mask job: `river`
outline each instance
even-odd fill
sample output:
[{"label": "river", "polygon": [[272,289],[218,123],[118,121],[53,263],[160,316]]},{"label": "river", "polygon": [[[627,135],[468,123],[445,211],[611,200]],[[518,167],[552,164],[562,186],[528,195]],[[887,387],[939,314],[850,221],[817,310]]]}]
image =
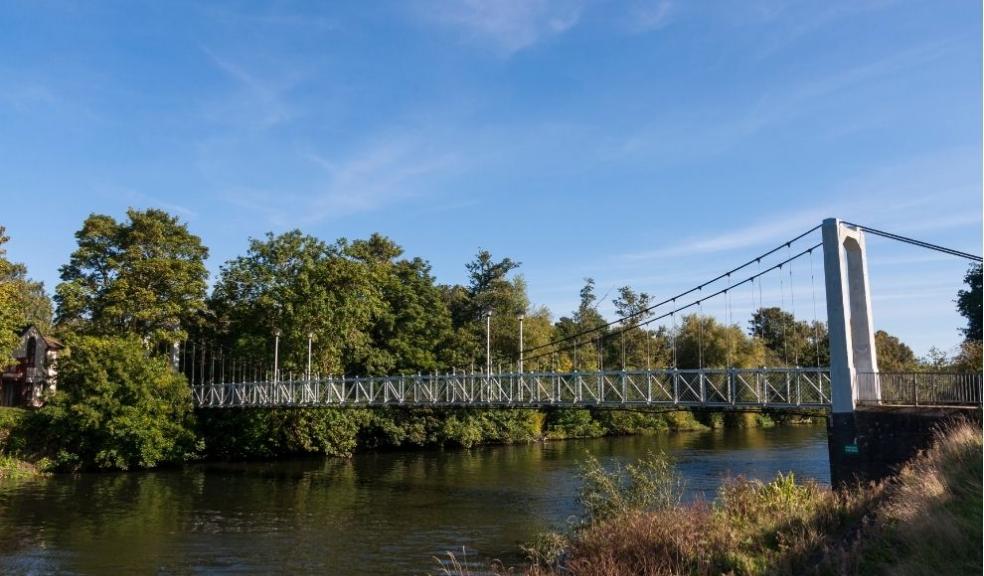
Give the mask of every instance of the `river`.
[{"label": "river", "polygon": [[578,463],[588,450],[604,462],[630,462],[657,448],[673,454],[686,481],[688,498],[712,498],[720,482],[731,474],[769,480],[779,471],[792,471],[799,477],[829,482],[825,427],[816,425],[752,429],[735,429],[461,449],[360,454],[351,459],[302,459],[265,463],[194,465],[181,470],[56,476],[36,481],[0,484],[0,574],[300,574],[365,575],[438,573],[434,558],[449,551],[504,559],[508,563],[519,563],[518,546],[539,531],[560,528],[577,510]]}]

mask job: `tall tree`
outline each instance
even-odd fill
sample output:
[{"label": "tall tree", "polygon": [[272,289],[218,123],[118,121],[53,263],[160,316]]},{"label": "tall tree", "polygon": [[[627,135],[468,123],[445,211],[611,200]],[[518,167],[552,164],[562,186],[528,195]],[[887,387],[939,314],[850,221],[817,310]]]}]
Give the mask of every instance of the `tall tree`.
[{"label": "tall tree", "polygon": [[110,216],[93,214],[89,216],[76,234],[78,246],[60,272],[62,281],[56,288],[57,320],[59,324],[87,333],[108,335],[124,333],[137,335],[148,343],[167,343],[186,338],[189,327],[195,323],[205,308],[208,273],[204,263],[208,253],[198,236],[190,233],[186,225],[166,212],[154,209],[143,211],[129,209],[126,222],[118,222]]},{"label": "tall tree", "polygon": [[556,341],[564,340],[563,351],[560,355],[560,369],[565,370],[593,371],[601,367],[599,342],[604,329],[600,328],[607,322],[597,310],[597,297],[595,293],[595,280],[589,277],[584,279],[584,285],[579,292],[579,305],[570,317],[565,316],[559,319],[554,326],[554,337]]},{"label": "tall tree", "polygon": [[[617,315],[625,320],[620,324],[618,337],[612,342],[615,347],[615,356],[618,364],[625,368],[634,369],[644,368],[652,365],[653,334],[639,325],[653,316],[652,312],[648,310],[652,303],[652,299],[650,295],[644,292],[638,293],[628,286],[624,286],[618,289],[618,296],[612,300]],[[656,346],[657,352],[662,347]]]},{"label": "tall tree", "polygon": [[529,348],[548,342],[552,329],[546,309],[531,309],[524,279],[520,276],[509,276],[521,264],[509,258],[495,260],[488,250],[480,250],[473,260],[465,265],[470,277],[466,291],[467,297],[458,301],[459,310],[452,309],[452,315],[463,324],[455,326],[467,335],[461,339],[469,343],[474,353],[471,357],[477,369],[485,366],[486,323],[485,314],[491,313],[490,330],[492,370],[512,370],[518,359],[519,345],[518,332],[519,316],[524,315],[524,347]]},{"label": "tall tree", "polygon": [[984,314],[984,296],[982,296],[982,264],[974,264],[969,268],[964,277],[964,281],[967,286],[966,290],[962,289],[958,291],[957,304],[958,311],[967,320],[967,326],[962,331],[967,341],[980,341],[984,336],[982,332],[982,314]]},{"label": "tall tree", "polygon": [[829,343],[825,324],[818,322],[799,321],[792,314],[777,307],[766,307],[755,310],[749,323],[749,330],[752,336],[761,339],[770,353],[769,365],[826,366],[829,362]]},{"label": "tall tree", "polygon": [[365,373],[365,363],[371,343],[370,326],[384,306],[381,292],[373,283],[368,267],[363,263],[347,256],[348,244],[342,240],[332,245],[294,230],[280,235],[267,234],[265,238],[251,240],[248,253],[224,263],[210,301],[219,338],[235,357],[257,364],[272,365],[274,332],[280,330],[280,366],[285,372],[306,370],[307,337],[313,335],[313,370],[322,373]]},{"label": "tall tree", "polygon": [[767,364],[768,351],[761,339],[748,337],[738,326],[726,326],[718,323],[713,317],[693,314],[684,317],[677,333],[675,346],[677,351],[678,367],[683,369],[706,368],[754,368]]},{"label": "tall tree", "polygon": [[346,252],[367,266],[373,284],[379,291],[384,304],[373,317],[368,330],[372,345],[360,359],[367,374],[382,375],[402,372],[431,371],[447,367],[456,358],[452,351],[454,340],[451,324],[451,316],[432,275],[430,265],[420,258],[398,259],[403,253],[402,248],[384,236],[375,233],[367,240],[355,240]]},{"label": "tall tree", "polygon": [[919,362],[911,348],[896,337],[891,335],[884,331],[880,330],[875,332],[875,341],[878,367],[881,372],[910,372],[918,370]]}]

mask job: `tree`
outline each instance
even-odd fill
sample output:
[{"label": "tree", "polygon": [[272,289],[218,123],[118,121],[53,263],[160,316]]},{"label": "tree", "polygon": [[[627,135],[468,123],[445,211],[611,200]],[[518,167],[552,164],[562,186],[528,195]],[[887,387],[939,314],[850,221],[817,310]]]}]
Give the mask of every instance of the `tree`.
[{"label": "tree", "polygon": [[875,341],[878,367],[880,372],[912,372],[918,370],[919,362],[911,348],[896,337],[891,335],[884,331],[880,330],[875,332]]},{"label": "tree", "polygon": [[654,333],[639,326],[654,314],[647,309],[652,305],[652,297],[644,292],[638,293],[628,286],[624,286],[618,289],[618,296],[612,301],[618,316],[625,319],[620,325],[617,338],[613,339],[612,343],[616,348],[616,357],[620,365],[629,369],[638,369],[652,366],[653,360],[653,348],[658,352],[665,351],[665,347],[661,341],[654,346]]},{"label": "tree", "polygon": [[110,469],[151,468],[162,464],[182,462],[192,457],[199,448],[195,439],[191,392],[184,377],[174,371],[165,358],[149,356],[141,341],[133,336],[125,337],[76,336],[68,339],[71,354],[59,362],[59,390],[50,401],[36,413],[30,424],[33,437],[42,444],[45,452],[53,455],[57,465],[66,469],[93,468]]},{"label": "tree", "polygon": [[60,269],[62,282],[56,287],[57,318],[58,324],[87,333],[101,335],[127,333],[137,335],[148,344],[169,343],[186,338],[188,330],[204,313],[208,274],[204,262],[208,254],[199,237],[190,233],[185,225],[164,211],[152,209],[145,211],[130,209],[127,213],[128,221],[121,223],[106,215],[90,215],[76,235],[79,247],[72,253],[69,263]]},{"label": "tree", "polygon": [[457,288],[446,289],[445,293],[459,296],[450,308],[456,330],[460,331],[459,339],[471,351],[469,365],[473,362],[476,368],[483,368],[486,361],[485,347],[486,313],[492,313],[490,334],[492,352],[491,363],[493,370],[513,368],[518,359],[519,344],[518,333],[519,315],[524,315],[524,347],[531,348],[548,342],[552,333],[548,312],[544,308],[535,309],[530,307],[525,280],[520,276],[509,277],[510,273],[521,265],[509,258],[496,261],[488,250],[480,250],[473,261],[465,265],[469,275],[469,283],[463,292]]},{"label": "tree", "polygon": [[6,252],[3,246],[9,240],[4,227],[0,225],[0,368],[8,361],[19,343],[18,332],[28,325],[35,325],[44,333],[49,331],[52,318],[52,310],[51,301],[45,293],[42,283],[28,279],[26,267],[22,264],[11,262],[5,258]]},{"label": "tree", "polygon": [[213,315],[213,333],[207,337],[222,344],[233,356],[272,367],[274,332],[280,330],[280,367],[285,373],[306,371],[307,338],[313,334],[312,369],[318,373],[365,373],[371,338],[370,327],[385,305],[380,289],[374,285],[368,267],[363,263],[347,256],[348,243],[343,240],[330,245],[316,238],[294,230],[280,235],[267,234],[265,238],[251,240],[248,253],[224,263],[208,305]]},{"label": "tree", "polygon": [[958,291],[957,306],[958,311],[967,320],[967,327],[962,330],[966,341],[980,341],[984,336],[982,329],[982,314],[984,314],[984,295],[982,295],[982,264],[974,264],[968,270],[964,277],[964,281],[968,288],[967,290],[962,289]]},{"label": "tree", "polygon": [[361,359],[367,374],[382,375],[405,372],[428,372],[446,367],[454,358],[451,348],[454,340],[451,324],[451,316],[431,273],[430,265],[420,258],[397,260],[402,254],[402,248],[384,236],[374,233],[368,241],[356,240],[348,250],[349,254],[368,267],[372,283],[380,292],[384,305],[373,317],[368,330],[372,344]]},{"label": "tree", "polygon": [[676,337],[677,362],[680,369],[711,368],[756,368],[766,364],[768,351],[761,339],[748,337],[738,326],[727,326],[719,324],[713,317],[694,314],[684,317]]},{"label": "tree", "polygon": [[751,335],[761,339],[770,352],[769,365],[800,366],[818,364],[825,367],[829,362],[829,342],[825,324],[818,322],[797,321],[793,314],[776,307],[766,307],[755,310],[749,323]]}]

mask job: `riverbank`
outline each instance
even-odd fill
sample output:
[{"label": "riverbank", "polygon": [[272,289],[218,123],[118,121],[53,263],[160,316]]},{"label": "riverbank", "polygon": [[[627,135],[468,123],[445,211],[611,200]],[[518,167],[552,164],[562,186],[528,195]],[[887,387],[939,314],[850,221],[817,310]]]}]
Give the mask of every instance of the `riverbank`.
[{"label": "riverbank", "polygon": [[[312,455],[348,458],[357,452],[438,448],[454,448],[544,441],[728,428],[762,428],[785,424],[809,423],[823,414],[791,414],[765,411],[723,412],[692,410],[655,411],[569,408],[565,407],[527,408],[417,408],[383,407],[365,408],[313,408],[198,410],[192,419],[194,436],[199,448],[187,461],[235,461],[268,460]],[[53,463],[63,460],[74,461],[53,453],[39,439],[50,435],[33,412],[15,408],[0,408],[0,477],[30,477],[58,467]],[[63,467],[73,472],[79,468]]]},{"label": "riverbank", "polygon": [[541,441],[729,428],[771,427],[780,424],[807,423],[821,415],[794,415],[761,411],[749,412],[720,412],[693,410],[656,411],[570,408],[562,407],[536,408],[384,408],[312,408],[221,410],[201,410],[196,414],[198,434],[205,444],[205,458],[224,460],[267,459],[309,454],[346,457],[360,451],[452,447],[464,447]]},{"label": "riverbank", "polygon": [[[723,486],[715,503],[672,504],[656,509],[635,508],[586,524],[569,538],[557,535],[541,538],[530,554],[535,563],[527,573],[534,576],[635,574],[639,575],[686,574],[981,574],[982,565],[982,438],[980,426],[964,423],[940,431],[932,447],[903,467],[897,475],[880,484],[836,492],[812,482],[796,482],[792,475],[780,475],[770,484],[736,479]],[[623,490],[632,490],[631,481]]]}]

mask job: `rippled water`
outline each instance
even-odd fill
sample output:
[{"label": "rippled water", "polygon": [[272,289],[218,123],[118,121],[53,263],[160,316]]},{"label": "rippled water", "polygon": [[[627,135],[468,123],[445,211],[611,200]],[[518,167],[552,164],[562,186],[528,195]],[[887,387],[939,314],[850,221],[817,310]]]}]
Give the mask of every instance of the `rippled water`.
[{"label": "rippled water", "polygon": [[227,574],[308,573],[347,575],[436,573],[433,557],[466,546],[469,552],[517,562],[517,545],[541,530],[560,527],[576,512],[577,464],[587,450],[605,462],[634,460],[655,448],[673,452],[686,479],[689,498],[711,497],[722,479],[733,474],[769,480],[779,471],[793,471],[800,477],[829,482],[825,427],[812,426],[682,433],[457,450],[362,454],[350,460],[309,459],[270,463],[200,465],[180,470],[143,473],[89,474],[13,484],[0,482],[0,574]]}]

